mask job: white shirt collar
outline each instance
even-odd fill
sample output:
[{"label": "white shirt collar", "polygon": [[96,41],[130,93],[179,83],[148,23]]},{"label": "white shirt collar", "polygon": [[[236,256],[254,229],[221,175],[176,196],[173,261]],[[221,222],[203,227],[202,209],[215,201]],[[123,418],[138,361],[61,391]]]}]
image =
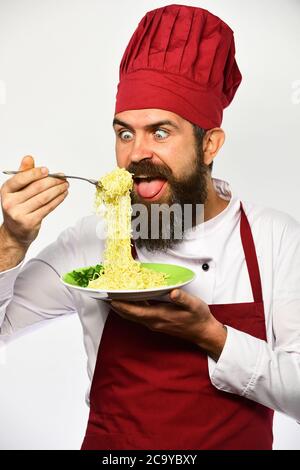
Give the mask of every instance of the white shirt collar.
[{"label": "white shirt collar", "polygon": [[224,223],[229,223],[239,213],[240,207],[240,199],[234,195],[230,186],[229,183],[223,180],[215,178],[211,178],[216,191],[221,198],[230,201],[228,205],[224,210],[214,217],[202,223],[191,229],[187,230],[184,235],[184,239],[185,241],[197,239],[208,236],[213,232],[220,229],[221,225]]},{"label": "white shirt collar", "polygon": [[[228,206],[216,216],[202,223],[191,229],[186,230],[182,241],[178,245],[171,249],[168,249],[166,255],[174,255],[181,258],[197,258],[201,257],[199,247],[205,250],[205,240],[209,239],[212,234],[217,231],[224,230],[224,226],[232,225],[238,222],[240,210],[240,199],[234,195],[228,182],[216,178],[212,178],[213,185],[220,197],[229,201]],[[138,249],[138,254],[143,254],[146,258],[149,253],[147,249],[143,247]]]}]

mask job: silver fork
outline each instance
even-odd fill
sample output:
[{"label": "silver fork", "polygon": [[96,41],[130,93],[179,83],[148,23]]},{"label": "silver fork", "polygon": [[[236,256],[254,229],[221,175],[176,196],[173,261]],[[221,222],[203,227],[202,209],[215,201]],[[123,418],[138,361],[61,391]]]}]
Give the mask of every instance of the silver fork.
[{"label": "silver fork", "polygon": [[[99,181],[92,179],[81,177],[75,176],[65,175],[54,173],[49,173],[47,176],[56,178],[61,179],[69,179],[67,178],[82,180],[89,182],[91,184],[95,185],[96,187],[101,189],[102,188],[102,184]],[[14,175],[22,172],[24,171],[5,171],[1,172],[7,175]]]}]

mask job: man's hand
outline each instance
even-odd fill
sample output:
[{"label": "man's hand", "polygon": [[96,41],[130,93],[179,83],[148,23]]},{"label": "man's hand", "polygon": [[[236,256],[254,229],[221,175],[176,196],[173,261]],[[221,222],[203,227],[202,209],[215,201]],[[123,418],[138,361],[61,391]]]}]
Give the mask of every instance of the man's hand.
[{"label": "man's hand", "polygon": [[136,302],[112,301],[111,305],[114,311],[127,320],[133,321],[142,324],[151,330],[179,337],[192,342],[196,344],[215,360],[217,361],[223,349],[226,339],[227,334],[226,329],[212,314],[207,304],[199,298],[188,293],[181,289],[174,289],[169,295],[172,303],[163,302],[151,305],[146,302]]},{"label": "man's hand", "polygon": [[25,256],[30,245],[38,235],[41,225],[43,219],[60,204],[64,201],[67,195],[68,183],[61,179],[48,177],[48,168],[35,168],[34,160],[32,156],[27,156],[22,159],[19,169],[21,172],[8,179],[0,189],[0,196],[3,215],[3,223],[0,228],[0,272],[15,267]]}]

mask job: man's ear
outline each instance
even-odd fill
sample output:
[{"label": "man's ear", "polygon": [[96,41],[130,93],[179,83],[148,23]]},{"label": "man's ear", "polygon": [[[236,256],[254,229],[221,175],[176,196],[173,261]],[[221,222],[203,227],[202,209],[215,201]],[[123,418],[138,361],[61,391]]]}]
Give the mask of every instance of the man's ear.
[{"label": "man's ear", "polygon": [[206,131],[205,135],[203,139],[203,146],[204,164],[209,165],[213,160],[222,146],[225,140],[225,132],[220,128],[214,128]]}]

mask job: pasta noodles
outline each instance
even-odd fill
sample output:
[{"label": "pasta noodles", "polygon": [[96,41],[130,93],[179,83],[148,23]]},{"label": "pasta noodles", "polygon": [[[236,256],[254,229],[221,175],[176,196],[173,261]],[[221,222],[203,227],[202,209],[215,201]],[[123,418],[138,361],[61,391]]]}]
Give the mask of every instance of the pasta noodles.
[{"label": "pasta noodles", "polygon": [[105,210],[104,215],[107,227],[107,237],[102,262],[102,268],[99,274],[95,274],[97,277],[89,282],[88,287],[91,288],[107,290],[134,290],[160,287],[166,285],[167,275],[144,267],[138,261],[134,260],[131,254],[131,203],[130,192],[133,186],[133,182],[132,175],[124,169],[118,168],[100,179],[101,186],[97,190],[95,201],[96,210],[99,211],[100,206],[104,203]]}]

